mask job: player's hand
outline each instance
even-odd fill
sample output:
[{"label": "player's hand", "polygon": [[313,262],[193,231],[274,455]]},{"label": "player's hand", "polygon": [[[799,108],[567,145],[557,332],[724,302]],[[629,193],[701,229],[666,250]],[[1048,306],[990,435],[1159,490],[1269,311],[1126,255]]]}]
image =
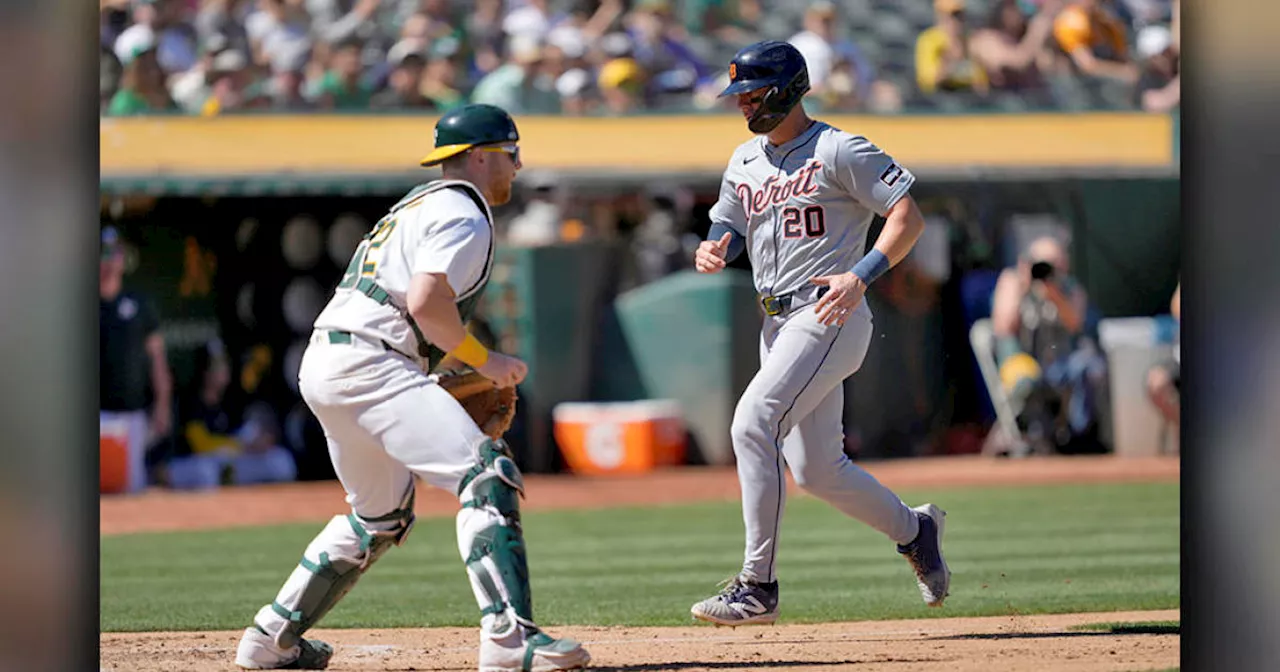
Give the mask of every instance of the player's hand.
[{"label": "player's hand", "polygon": [[493,381],[496,387],[511,387],[523,382],[527,374],[528,368],[524,362],[517,358],[497,352],[491,352],[485,364],[477,368],[477,372]]},{"label": "player's hand", "polygon": [[715,273],[723,270],[726,266],[725,258],[731,237],[731,233],[727,232],[717,241],[703,240],[695,252],[695,267],[698,272],[705,273]]},{"label": "player's hand", "polygon": [[810,280],[813,284],[826,286],[830,289],[819,300],[815,305],[815,311],[823,325],[843,325],[846,319],[863,300],[867,286],[860,278],[851,272],[846,272],[841,274],[815,277]]}]

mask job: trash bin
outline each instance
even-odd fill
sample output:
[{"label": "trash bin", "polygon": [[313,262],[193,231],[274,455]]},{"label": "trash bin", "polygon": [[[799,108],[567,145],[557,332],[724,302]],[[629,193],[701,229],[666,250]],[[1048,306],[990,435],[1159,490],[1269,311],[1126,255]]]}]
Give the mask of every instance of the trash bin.
[{"label": "trash bin", "polygon": [[1146,378],[1151,367],[1172,357],[1172,345],[1159,338],[1156,319],[1147,317],[1131,318],[1112,318],[1101,320],[1098,327],[1100,344],[1108,360],[1114,454],[1126,456],[1146,456],[1160,454],[1165,421],[1146,396]]}]

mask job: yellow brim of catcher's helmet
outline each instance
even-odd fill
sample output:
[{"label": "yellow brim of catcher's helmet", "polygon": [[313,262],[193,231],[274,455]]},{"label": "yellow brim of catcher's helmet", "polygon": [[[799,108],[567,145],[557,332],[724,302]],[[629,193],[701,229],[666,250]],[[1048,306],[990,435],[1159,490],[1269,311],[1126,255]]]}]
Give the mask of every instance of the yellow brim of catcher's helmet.
[{"label": "yellow brim of catcher's helmet", "polygon": [[472,148],[474,144],[454,144],[437,147],[430,153],[426,157],[421,160],[420,165],[426,167],[433,166],[443,161]]}]

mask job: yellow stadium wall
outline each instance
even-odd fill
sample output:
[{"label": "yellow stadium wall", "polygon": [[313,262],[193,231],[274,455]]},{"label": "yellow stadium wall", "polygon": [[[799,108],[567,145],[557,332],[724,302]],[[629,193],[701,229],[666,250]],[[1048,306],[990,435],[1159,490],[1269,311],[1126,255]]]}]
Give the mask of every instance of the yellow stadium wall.
[{"label": "yellow stadium wall", "polygon": [[[401,174],[430,149],[435,116],[244,116],[216,118],[108,118],[100,121],[100,165],[102,177],[173,177],[290,174]],[[1170,116],[1135,113],[919,116],[830,116],[823,119],[839,128],[868,137],[915,170],[1126,168],[1168,170],[1175,166],[1175,121]],[[741,119],[731,115],[608,118],[518,117],[526,166],[573,171],[653,172],[657,171],[721,173],[733,148],[750,137]]]}]

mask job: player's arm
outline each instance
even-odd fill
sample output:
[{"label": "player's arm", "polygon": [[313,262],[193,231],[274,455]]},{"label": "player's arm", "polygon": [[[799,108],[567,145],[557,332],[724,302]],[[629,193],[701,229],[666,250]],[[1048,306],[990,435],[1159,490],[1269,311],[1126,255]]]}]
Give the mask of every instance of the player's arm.
[{"label": "player's arm", "polygon": [[469,365],[500,387],[512,387],[522,382],[527,373],[527,366],[518,359],[496,352],[491,352],[465,329],[455,302],[456,295],[445,273],[422,272],[412,275],[407,300],[407,309],[426,339],[456,359]]},{"label": "player's arm", "polygon": [[407,297],[408,311],[418,325],[425,338],[447,353],[457,349],[468,336],[456,304],[456,293],[452,288],[445,273],[415,273],[411,279]]},{"label": "player's arm", "polygon": [[522,381],[527,371],[526,365],[515,358],[489,351],[473,335],[466,331],[456,304],[456,287],[471,287],[479,280],[487,261],[491,235],[488,223],[464,216],[437,224],[420,242],[412,257],[413,272],[406,298],[406,308],[426,339],[456,359],[469,365],[502,387],[513,386]]},{"label": "player's arm", "polygon": [[844,137],[837,145],[834,158],[837,179],[853,198],[885,219],[885,223],[875,245],[854,268],[854,274],[867,285],[907,256],[924,230],[924,218],[909,191],[915,182],[915,175],[899,164],[890,156],[864,137]]},{"label": "player's arm", "polygon": [[[746,244],[745,232],[747,227],[745,210],[727,170],[722,180],[718,201],[712,207],[709,215],[712,223],[708,233],[708,239],[701,243],[695,253],[694,261],[696,270],[705,273],[714,273],[724,269],[727,264],[735,259],[744,251]],[[730,162],[731,167],[735,161],[740,161],[739,154],[735,153]]]},{"label": "player's arm", "polygon": [[824,324],[843,324],[844,320],[862,300],[869,285],[906,257],[914,246],[924,229],[923,215],[908,192],[916,180],[913,174],[868,140],[862,137],[844,136],[837,139],[832,160],[835,167],[836,180],[854,199],[885,218],[885,224],[875,245],[849,270],[842,273],[814,278],[810,281],[829,288],[814,307]]},{"label": "player's arm", "polygon": [[886,212],[886,222],[871,253],[878,252],[887,259],[890,268],[899,263],[908,255],[918,240],[925,227],[923,216],[916,203],[910,194],[905,194]]}]

